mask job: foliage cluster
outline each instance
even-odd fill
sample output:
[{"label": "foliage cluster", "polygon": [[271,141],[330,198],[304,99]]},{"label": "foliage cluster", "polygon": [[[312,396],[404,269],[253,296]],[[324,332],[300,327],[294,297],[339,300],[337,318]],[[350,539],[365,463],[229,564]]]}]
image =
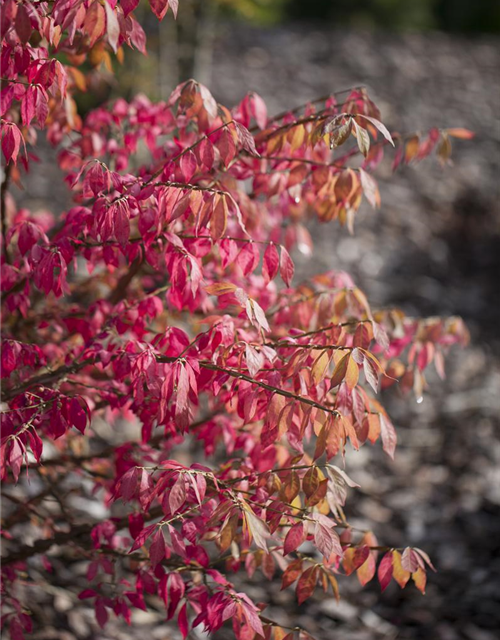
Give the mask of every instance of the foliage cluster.
[{"label": "foliage cluster", "polygon": [[[450,137],[469,138],[467,130],[431,130],[425,135],[394,135],[381,123],[379,111],[362,87],[334,94],[270,118],[261,97],[251,92],[232,111],[217,103],[206,87],[191,80],[177,87],[166,102],[154,104],[141,95],[95,109],[82,119],[75,108],[74,93],[88,89],[82,63],[98,68],[122,57],[125,45],[146,51],[145,34],[133,14],[139,0],[55,0],[51,2],[2,2],[1,146],[5,162],[2,189],[2,429],[0,454],[4,499],[17,507],[3,519],[2,624],[16,640],[31,632],[30,594],[50,583],[60,563],[87,562],[85,588],[67,584],[79,599],[92,602],[98,624],[104,627],[111,613],[131,623],[133,610],[164,603],[167,618],[175,620],[183,636],[199,624],[212,633],[230,619],[237,639],[309,637],[305,631],[284,629],[266,617],[264,607],[233,586],[233,574],[262,572],[269,580],[280,570],[284,589],[294,583],[300,604],[319,587],[338,595],[337,576],[355,573],[363,585],[377,576],[383,590],[393,578],[402,588],[411,579],[423,592],[430,560],[421,549],[384,547],[370,531],[358,531],[343,512],[348,488],[357,486],[342,467],[345,449],[380,442],[390,457],[395,453],[396,432],[377,395],[395,384],[421,399],[429,366],[444,375],[443,355],[451,345],[468,341],[461,319],[411,319],[396,309],[374,310],[347,273],[333,271],[296,284],[292,252],[312,253],[313,245],[305,223],[310,215],[353,228],[355,215],[364,199],[377,208],[381,202],[373,172],[394,145],[394,167],[418,161],[436,151],[443,162],[450,157]],[[74,206],[59,216],[17,208],[9,186],[21,185],[33,163],[40,131],[59,149],[58,162],[74,195]],[[92,498],[108,515],[104,518],[80,517],[75,497]],[[177,11],[177,0],[149,0],[158,19]],[[99,434],[103,423],[113,426],[119,443],[105,442]],[[137,426],[138,438],[123,437],[126,421]]]}]

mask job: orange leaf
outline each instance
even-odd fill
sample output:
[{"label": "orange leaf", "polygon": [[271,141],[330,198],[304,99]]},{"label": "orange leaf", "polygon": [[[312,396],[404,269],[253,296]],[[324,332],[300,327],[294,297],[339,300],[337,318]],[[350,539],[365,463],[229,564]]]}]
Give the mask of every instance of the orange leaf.
[{"label": "orange leaf", "polygon": [[367,417],[368,427],[368,433],[367,438],[372,444],[376,442],[380,435],[381,428],[380,425],[380,419],[378,414],[369,413]]},{"label": "orange leaf", "polygon": [[298,494],[300,489],[300,480],[298,474],[293,470],[288,477],[286,481],[281,488],[280,497],[283,497],[286,502],[292,503]]},{"label": "orange leaf", "polygon": [[416,586],[419,591],[423,594],[425,594],[425,590],[426,584],[427,579],[425,570],[420,567],[416,571],[411,574],[412,579]]},{"label": "orange leaf", "polygon": [[370,554],[367,559],[357,570],[357,574],[360,584],[364,586],[374,577],[376,569],[376,564],[374,556]]},{"label": "orange leaf", "polygon": [[209,295],[214,295],[219,296],[234,292],[238,288],[234,284],[226,282],[221,283],[215,283],[211,285],[208,285],[205,289]]},{"label": "orange leaf", "polygon": [[457,138],[466,140],[471,139],[475,137],[475,133],[467,129],[463,128],[450,128],[446,130],[448,135]]},{"label": "orange leaf", "polygon": [[289,564],[284,572],[282,578],[282,583],[281,590],[285,589],[293,583],[298,578],[302,571],[302,559],[298,559]]},{"label": "orange leaf", "polygon": [[210,224],[210,232],[213,239],[218,240],[224,235],[227,226],[228,208],[225,197],[219,197],[213,212]]}]

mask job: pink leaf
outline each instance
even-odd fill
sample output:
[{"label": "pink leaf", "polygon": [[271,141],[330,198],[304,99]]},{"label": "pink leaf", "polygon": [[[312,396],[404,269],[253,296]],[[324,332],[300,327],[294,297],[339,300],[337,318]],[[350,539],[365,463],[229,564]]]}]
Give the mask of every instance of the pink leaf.
[{"label": "pink leaf", "polygon": [[197,164],[196,157],[193,151],[189,151],[181,157],[179,162],[185,183],[189,183],[191,179],[195,173],[197,168]]},{"label": "pink leaf", "polygon": [[165,540],[161,526],[154,535],[152,541],[149,551],[150,559],[153,566],[154,567],[161,562],[164,558],[166,554],[166,549]]},{"label": "pink leaf", "polygon": [[392,423],[386,415],[382,413],[379,414],[380,419],[381,437],[384,450],[393,460],[397,441],[397,437],[396,432]]},{"label": "pink leaf", "polygon": [[120,29],[117,17],[115,12],[105,0],[104,4],[106,15],[106,28],[108,37],[108,41],[111,47],[115,53],[117,52],[120,33]]},{"label": "pink leaf", "polygon": [[293,278],[295,269],[294,264],[288,252],[284,246],[281,246],[280,251],[280,273],[281,277],[285,284],[289,287],[291,286],[291,282]]},{"label": "pink leaf", "polygon": [[362,114],[357,114],[356,118],[357,117],[363,118],[367,120],[378,129],[387,140],[394,146],[394,142],[390,133],[383,123],[376,119]]},{"label": "pink leaf", "polygon": [[23,461],[24,451],[24,447],[18,438],[13,438],[8,457],[8,461],[10,466],[16,483],[17,483],[22,465]]},{"label": "pink leaf", "polygon": [[181,508],[184,503],[186,499],[186,493],[185,480],[183,474],[179,474],[177,478],[175,483],[171,489],[169,495],[169,506],[172,514],[174,514]]}]

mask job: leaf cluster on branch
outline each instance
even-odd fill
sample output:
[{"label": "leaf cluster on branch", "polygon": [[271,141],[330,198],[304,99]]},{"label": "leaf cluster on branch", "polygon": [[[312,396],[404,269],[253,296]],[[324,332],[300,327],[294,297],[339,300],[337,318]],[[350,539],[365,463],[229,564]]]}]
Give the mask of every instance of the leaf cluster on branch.
[{"label": "leaf cluster on branch", "polygon": [[[234,575],[241,571],[251,577],[258,568],[268,580],[281,570],[284,589],[296,582],[297,601],[302,604],[318,587],[338,593],[337,575],[356,573],[363,586],[376,575],[383,590],[393,578],[403,588],[410,579],[423,591],[430,560],[421,549],[383,547],[372,533],[351,527],[344,512],[347,488],[359,486],[342,469],[345,449],[379,441],[392,458],[397,434],[378,397],[381,390],[394,385],[421,398],[431,364],[444,377],[444,355],[451,345],[467,343],[467,332],[460,318],[413,319],[396,309],[374,309],[348,274],[334,270],[300,283],[294,277],[293,251],[311,255],[314,246],[306,225],[311,216],[352,227],[362,200],[377,208],[381,200],[373,172],[395,145],[393,166],[418,161],[436,151],[442,161],[449,159],[450,137],[469,138],[466,129],[432,130],[425,135],[392,135],[381,121],[379,111],[362,87],[330,95],[271,118],[261,97],[251,92],[233,110],[218,104],[206,87],[190,79],[176,88],[167,101],[153,104],[143,95],[92,110],[83,120],[76,111],[74,93],[89,89],[82,65],[93,73],[122,59],[125,45],[145,51],[145,34],[133,14],[139,0],[64,0],[20,2],[2,1],[1,145],[5,163],[2,191],[2,428],[0,456],[4,498],[16,508],[3,518],[2,623],[17,640],[32,630],[29,594],[52,580],[51,565],[59,557],[87,562],[86,587],[66,585],[79,599],[92,601],[98,624],[104,627],[111,613],[130,622],[133,608],[145,609],[152,594],[164,601],[167,619],[175,619],[183,636],[199,624],[212,633],[230,619],[237,639],[308,637],[306,631],[282,628],[264,615],[263,608],[238,589]],[[40,130],[59,149],[58,159],[75,204],[59,216],[17,209],[9,185],[21,185],[36,158],[34,150]],[[108,516],[82,519],[72,499],[75,494],[96,499]],[[157,18],[177,12],[177,1],[149,0]],[[125,422],[137,426],[139,437],[122,441]],[[117,432],[110,442],[99,436],[102,422]],[[186,459],[186,442],[201,453]],[[41,491],[28,494],[28,476]]]}]

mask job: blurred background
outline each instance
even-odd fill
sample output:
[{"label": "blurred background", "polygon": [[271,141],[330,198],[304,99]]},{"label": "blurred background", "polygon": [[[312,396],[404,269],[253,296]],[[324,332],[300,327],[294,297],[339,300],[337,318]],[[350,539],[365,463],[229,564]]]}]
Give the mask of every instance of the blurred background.
[{"label": "blurred background", "polygon": [[[159,25],[147,6],[138,7],[138,17],[148,33],[149,57],[128,52],[113,81],[101,72],[91,92],[80,99],[81,112],[110,97],[144,92],[153,99],[165,99],[178,82],[193,77],[208,86],[218,101],[231,108],[251,89],[263,96],[272,114],[341,88],[365,84],[389,127],[405,133],[435,127],[467,127],[477,134],[472,141],[457,141],[452,156],[455,165],[442,169],[433,158],[395,173],[379,171],[383,207],[377,213],[365,207],[357,217],[354,237],[337,225],[312,224],[316,250],[308,261],[297,255],[298,279],[329,269],[346,269],[366,292],[373,306],[397,305],[410,315],[463,315],[472,334],[471,346],[447,360],[447,381],[429,380],[430,387],[422,405],[389,392],[384,400],[397,427],[400,444],[393,464],[378,448],[362,450],[348,459],[350,474],[363,488],[350,494],[348,515],[353,524],[372,527],[383,544],[420,546],[430,554],[439,572],[430,576],[425,598],[409,585],[403,592],[392,583],[383,595],[375,583],[360,591],[355,576],[341,581],[342,602],[321,594],[298,608],[292,591],[282,592],[259,573],[245,588],[254,599],[272,602],[265,615],[284,624],[303,626],[319,640],[347,638],[351,640],[495,640],[500,628],[500,136],[500,2],[490,0],[181,0],[177,23],[169,16]],[[35,168],[24,193],[15,199],[36,209],[50,204],[61,210],[69,204],[64,186],[54,189],[54,176]],[[175,637],[164,627],[144,619],[144,628],[152,638]],[[104,638],[132,638],[133,632],[108,626]]]}]

